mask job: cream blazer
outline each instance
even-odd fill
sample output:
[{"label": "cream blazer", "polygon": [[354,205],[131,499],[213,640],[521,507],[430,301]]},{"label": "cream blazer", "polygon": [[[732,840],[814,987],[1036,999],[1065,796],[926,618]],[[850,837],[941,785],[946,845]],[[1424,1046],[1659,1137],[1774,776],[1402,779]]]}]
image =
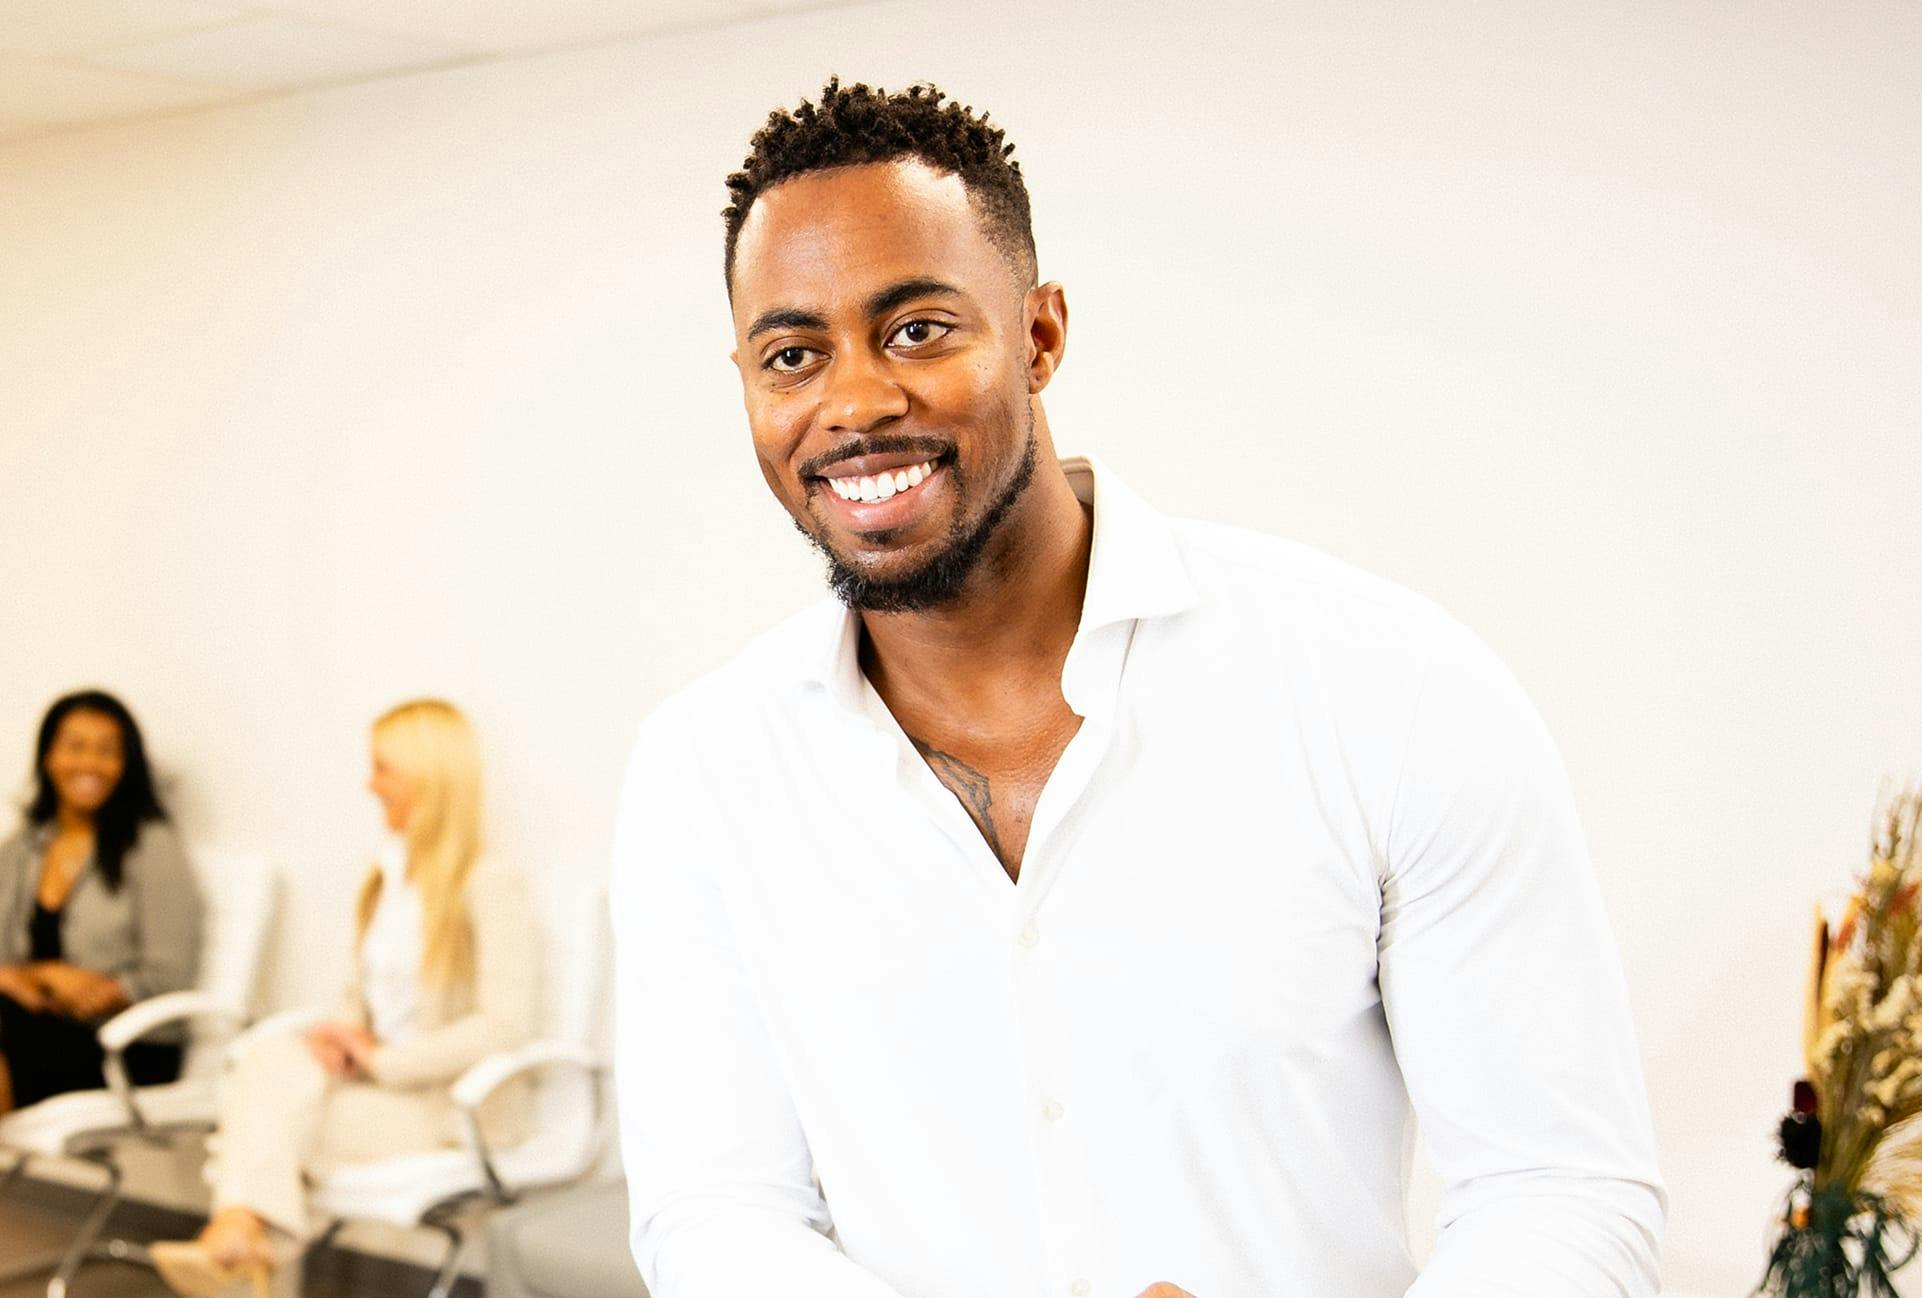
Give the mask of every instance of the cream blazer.
[{"label": "cream blazer", "polygon": [[[408,1041],[382,1045],[371,1061],[370,1076],[375,1083],[400,1090],[445,1090],[468,1068],[490,1054],[520,1047],[535,1036],[541,1003],[539,933],[522,879],[485,857],[472,870],[465,889],[468,919],[472,927],[475,975],[472,983],[422,986],[417,1034]],[[482,1107],[479,1117],[488,1140],[509,1145],[525,1136],[531,1092],[529,1078],[504,1084]],[[365,1028],[370,1021],[357,967],[340,1016]]]}]

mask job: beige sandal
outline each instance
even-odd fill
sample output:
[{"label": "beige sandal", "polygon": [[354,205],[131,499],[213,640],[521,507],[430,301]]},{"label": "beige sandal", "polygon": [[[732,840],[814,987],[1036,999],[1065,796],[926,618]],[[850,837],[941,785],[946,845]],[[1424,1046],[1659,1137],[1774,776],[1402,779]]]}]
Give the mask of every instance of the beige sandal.
[{"label": "beige sandal", "polygon": [[149,1251],[154,1267],[168,1287],[183,1298],[270,1298],[273,1263],[257,1258],[238,1263],[228,1263],[216,1258],[208,1248],[198,1240],[153,1243]]}]

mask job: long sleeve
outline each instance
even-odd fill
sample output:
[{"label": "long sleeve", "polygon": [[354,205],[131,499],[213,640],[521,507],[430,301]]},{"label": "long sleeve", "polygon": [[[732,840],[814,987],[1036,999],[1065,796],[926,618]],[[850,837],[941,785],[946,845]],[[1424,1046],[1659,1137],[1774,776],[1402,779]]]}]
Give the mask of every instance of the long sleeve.
[{"label": "long sleeve", "polygon": [[[474,872],[467,887],[468,909],[474,932],[474,1002],[471,1010],[404,1042],[384,1045],[375,1052],[371,1070],[374,1080],[388,1086],[413,1087],[449,1083],[485,1056],[520,1046],[532,1035],[539,995],[537,937],[525,890],[517,876],[484,861]],[[355,998],[355,1020],[363,1018]]]},{"label": "long sleeve", "polygon": [[22,962],[27,956],[27,918],[21,901],[30,894],[27,877],[35,863],[28,831],[22,830],[0,842],[0,965]]},{"label": "long sleeve", "polygon": [[644,733],[628,772],[615,848],[611,905],[617,952],[617,1077],[636,1262],[653,1298],[737,1298],[778,1293],[787,1298],[898,1298],[893,1289],[848,1259],[825,1235],[831,1224],[826,1203],[813,1182],[810,1152],[730,934],[703,800],[661,742]]},{"label": "long sleeve", "polygon": [[1398,1059],[1444,1188],[1436,1250],[1408,1298],[1638,1298],[1658,1292],[1658,1254],[1665,1209],[1626,990],[1562,764],[1538,716],[1504,667],[1474,638],[1450,623],[1438,634],[1417,703],[1384,840],[1383,912],[1379,946],[1380,987]]},{"label": "long sleeve", "polygon": [[176,834],[164,821],[145,824],[125,864],[127,886],[135,890],[132,911],[134,927],[133,960],[127,965],[112,971],[133,1001],[192,987],[199,967],[203,919],[202,894]]}]

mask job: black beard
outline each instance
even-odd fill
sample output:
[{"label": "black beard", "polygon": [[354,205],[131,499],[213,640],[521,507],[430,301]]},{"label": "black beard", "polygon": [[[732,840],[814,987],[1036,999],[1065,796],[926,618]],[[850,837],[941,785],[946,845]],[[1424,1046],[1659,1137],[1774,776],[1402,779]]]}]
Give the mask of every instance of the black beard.
[{"label": "black beard", "polygon": [[[1038,457],[1033,417],[1030,411],[1028,435],[1021,460],[1007,486],[972,526],[958,516],[944,546],[916,570],[891,578],[877,579],[852,567],[797,519],[797,525],[827,560],[829,586],[848,608],[879,613],[919,612],[946,606],[958,597],[981,560],[990,541],[1032,481]],[[966,484],[955,461],[945,467],[953,476],[957,497],[964,500]]]}]

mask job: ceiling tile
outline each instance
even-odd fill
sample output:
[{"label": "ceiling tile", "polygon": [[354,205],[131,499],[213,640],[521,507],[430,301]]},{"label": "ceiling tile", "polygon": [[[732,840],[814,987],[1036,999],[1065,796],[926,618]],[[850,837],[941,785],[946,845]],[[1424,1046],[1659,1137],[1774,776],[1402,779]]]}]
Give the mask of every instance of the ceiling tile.
[{"label": "ceiling tile", "polygon": [[221,101],[234,97],[227,91],[113,70],[35,60],[0,53],[0,119],[47,125],[157,112]]},{"label": "ceiling tile", "polygon": [[70,55],[234,20],[245,12],[243,6],[206,0],[0,0],[0,52],[39,55]]},{"label": "ceiling tile", "polygon": [[397,71],[454,63],[472,56],[472,48],[413,37],[266,14],[228,25],[155,40],[92,55],[92,62],[139,73],[245,91],[277,90],[369,77]]}]

